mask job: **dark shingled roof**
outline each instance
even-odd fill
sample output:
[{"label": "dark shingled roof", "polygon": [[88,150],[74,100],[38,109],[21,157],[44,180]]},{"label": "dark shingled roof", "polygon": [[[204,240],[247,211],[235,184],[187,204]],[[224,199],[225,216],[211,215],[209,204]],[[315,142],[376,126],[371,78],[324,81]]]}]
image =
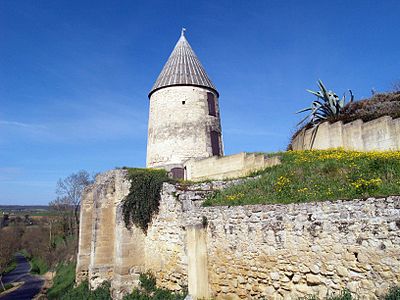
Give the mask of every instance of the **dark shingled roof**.
[{"label": "dark shingled roof", "polygon": [[209,78],[200,62],[184,35],[184,31],[183,30],[181,36],[156,81],[149,94],[149,97],[156,91],[164,87],[184,85],[206,87],[218,93],[215,87]]}]

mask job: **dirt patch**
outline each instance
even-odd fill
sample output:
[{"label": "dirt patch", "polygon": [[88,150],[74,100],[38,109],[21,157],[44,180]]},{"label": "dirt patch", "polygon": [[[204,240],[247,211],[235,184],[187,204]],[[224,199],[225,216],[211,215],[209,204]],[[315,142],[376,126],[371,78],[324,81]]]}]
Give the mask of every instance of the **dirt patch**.
[{"label": "dirt patch", "polygon": [[55,272],[52,272],[49,271],[44,274],[45,275],[40,276],[44,279],[44,283],[42,288],[38,295],[37,294],[33,300],[43,300],[47,299],[47,291],[53,284],[53,279],[55,275]]}]

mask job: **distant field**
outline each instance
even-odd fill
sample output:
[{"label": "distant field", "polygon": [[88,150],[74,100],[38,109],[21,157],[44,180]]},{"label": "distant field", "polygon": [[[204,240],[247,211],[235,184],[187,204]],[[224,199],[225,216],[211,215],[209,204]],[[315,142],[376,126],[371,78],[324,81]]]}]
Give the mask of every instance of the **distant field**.
[{"label": "distant field", "polygon": [[22,215],[39,216],[51,216],[56,215],[59,213],[58,212],[51,210],[49,206],[34,206],[26,205],[28,206],[18,205],[0,205],[0,216],[4,213],[6,213],[14,215],[19,215],[24,216]]}]

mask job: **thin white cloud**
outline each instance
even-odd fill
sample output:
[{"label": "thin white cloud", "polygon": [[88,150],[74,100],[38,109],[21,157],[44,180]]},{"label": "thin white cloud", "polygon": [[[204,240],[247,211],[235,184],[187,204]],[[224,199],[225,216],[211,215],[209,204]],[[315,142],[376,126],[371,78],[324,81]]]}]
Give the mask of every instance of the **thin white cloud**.
[{"label": "thin white cloud", "polygon": [[25,123],[23,122],[14,121],[0,120],[0,125],[16,127],[24,128],[35,129],[45,128],[45,126],[44,125],[36,124]]},{"label": "thin white cloud", "polygon": [[74,143],[83,141],[88,142],[102,140],[101,141],[145,137],[147,128],[147,115],[123,105],[116,106],[111,109],[109,106],[102,107],[90,106],[91,107],[80,105],[79,110],[71,109],[68,112],[69,117],[44,121],[41,125],[24,122],[4,120],[0,120],[0,128],[4,127],[0,132],[0,143],[5,143],[11,139],[28,138],[37,142]]}]

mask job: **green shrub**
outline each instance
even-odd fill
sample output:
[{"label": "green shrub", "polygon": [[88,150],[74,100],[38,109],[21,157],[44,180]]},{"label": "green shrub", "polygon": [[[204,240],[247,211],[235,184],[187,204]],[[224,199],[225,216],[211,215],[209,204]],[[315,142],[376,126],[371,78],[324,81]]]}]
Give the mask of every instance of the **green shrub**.
[{"label": "green shrub", "polygon": [[148,224],[152,221],[152,216],[158,212],[160,199],[160,194],[163,182],[170,181],[165,170],[157,169],[144,169],[128,168],[128,177],[131,183],[130,192],[123,201],[122,205],[124,221],[127,228],[130,228],[132,223],[143,230],[145,232],[147,232]]},{"label": "green shrub", "polygon": [[[92,291],[91,291],[90,295],[89,300],[110,300],[112,299],[110,293],[110,283],[106,281],[107,282],[103,282],[96,290]],[[78,299],[76,298],[75,298],[73,299]]]},{"label": "green shrub", "polygon": [[4,290],[2,285],[0,285],[0,293],[4,291],[6,291],[14,287],[11,283],[6,283],[8,284],[4,284]]},{"label": "green shrub", "polygon": [[68,264],[63,264],[58,267],[56,271],[56,274],[53,281],[53,286],[49,289],[47,293],[48,299],[59,299],[63,295],[73,288],[75,280],[75,263],[70,263]]},{"label": "green shrub", "polygon": [[31,268],[31,273],[36,274],[42,275],[48,271],[48,266],[45,260],[41,258],[35,257],[34,257],[30,260]]},{"label": "green shrub", "polygon": [[146,274],[141,274],[139,278],[140,282],[140,288],[135,290],[130,294],[125,296],[122,300],[182,300],[186,297],[186,293],[174,293],[168,290],[159,288],[156,287],[156,280],[154,276],[150,273],[144,273]]},{"label": "green shrub", "polygon": [[63,237],[60,235],[56,235],[52,240],[52,244],[54,248],[61,247],[59,246],[63,246],[65,245],[65,241]]},{"label": "green shrub", "polygon": [[219,205],[236,205],[303,202],[344,199],[349,199],[386,196],[400,194],[400,151],[369,152],[346,151],[339,149],[333,150],[290,151],[279,154],[281,158],[281,164],[257,173],[260,177],[215,193],[204,202],[204,206]]},{"label": "green shrub", "polygon": [[349,290],[345,289],[341,291],[339,295],[336,295],[327,297],[327,300],[351,300],[353,299],[351,294]]},{"label": "green shrub", "polygon": [[384,300],[400,300],[400,286],[394,286],[390,288],[388,293],[385,295]]},{"label": "green shrub", "polygon": [[141,288],[148,292],[152,292],[156,290],[156,279],[154,275],[150,273],[142,273],[141,275],[140,273],[139,279]]},{"label": "green shrub", "polygon": [[12,271],[16,268],[17,264],[15,258],[13,258],[9,264],[3,271],[0,275],[4,275],[11,272]]},{"label": "green shrub", "polygon": [[111,300],[110,291],[110,283],[106,281],[101,284],[96,290],[92,291],[89,288],[88,282],[84,281],[79,285],[75,288],[72,288],[68,290],[65,294],[61,295],[60,300],[74,300],[78,299],[83,300]]},{"label": "green shrub", "polygon": [[72,285],[67,288],[55,298],[50,298],[49,296],[49,299],[70,300],[79,299],[84,300],[89,299],[90,295],[89,284],[88,286],[88,281],[84,281],[76,287],[74,289],[73,285]]},{"label": "green shrub", "polygon": [[22,250],[18,252],[23,255],[26,259],[30,260],[31,258],[31,256],[26,249],[22,249]]}]

